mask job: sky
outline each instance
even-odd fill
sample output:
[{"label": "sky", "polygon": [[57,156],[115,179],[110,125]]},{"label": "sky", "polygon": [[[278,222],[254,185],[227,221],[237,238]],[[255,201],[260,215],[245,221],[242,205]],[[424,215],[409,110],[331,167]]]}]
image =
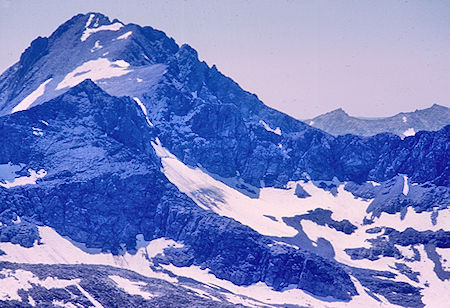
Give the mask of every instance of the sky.
[{"label": "sky", "polygon": [[25,48],[38,36],[48,36],[61,24],[78,13],[99,12],[123,22],[151,26],[163,31],[179,44],[187,43],[197,50],[200,58],[210,65],[216,64],[221,72],[232,78],[246,90],[256,94],[266,104],[300,119],[306,119],[342,107],[349,115],[369,117],[391,116],[399,112],[406,112],[429,107],[434,103],[450,107],[450,1],[405,1],[365,0],[351,1],[235,0],[219,1],[209,0],[175,1],[129,0],[125,1],[93,0],[62,1],[58,0],[0,0],[0,73],[16,62]]}]

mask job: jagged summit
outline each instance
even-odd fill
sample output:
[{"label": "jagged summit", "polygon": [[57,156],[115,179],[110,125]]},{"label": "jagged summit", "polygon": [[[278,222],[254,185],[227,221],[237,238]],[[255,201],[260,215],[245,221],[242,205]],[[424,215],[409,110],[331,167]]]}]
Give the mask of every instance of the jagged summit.
[{"label": "jagged summit", "polygon": [[[279,112],[267,107],[253,94],[243,91],[237,83],[221,74],[215,66],[211,68],[205,63],[199,61],[197,51],[186,44],[179,46],[162,32],[149,27],[142,27],[132,24],[125,25],[119,21],[111,21],[104,15],[98,13],[78,14],[59,27],[50,37],[36,40],[24,54],[21,61],[1,76],[0,83],[0,115],[23,110],[53,98],[87,78],[91,79],[111,95],[140,97],[150,89],[164,83],[169,84],[186,83],[187,86],[181,89],[191,100],[193,92],[199,99],[214,96],[221,102],[234,104],[247,119],[253,117],[257,123],[261,119],[270,126],[279,127],[282,131],[305,130],[311,129],[299,121],[294,121],[286,115],[280,122]],[[16,68],[20,68],[18,73]]]},{"label": "jagged summit", "polygon": [[[100,84],[103,80],[126,75],[134,80],[142,80],[140,88],[148,87],[159,80],[157,76],[162,75],[164,69],[161,65],[157,67],[153,66],[166,63],[178,50],[176,43],[162,32],[149,27],[142,27],[132,24],[125,25],[117,20],[110,21],[106,16],[96,13],[91,13],[83,15],[77,15],[62,25],[48,38],[39,38],[33,41],[22,55],[19,62],[2,74],[0,78],[0,115],[11,113],[43,102],[57,96],[69,88],[88,78]],[[133,85],[120,83],[124,86],[129,88]],[[153,78],[142,78],[149,75]],[[111,87],[117,88],[116,84]]]},{"label": "jagged summit", "polygon": [[325,114],[332,115],[348,116],[349,116],[342,108],[338,108],[336,109],[331,111]]}]

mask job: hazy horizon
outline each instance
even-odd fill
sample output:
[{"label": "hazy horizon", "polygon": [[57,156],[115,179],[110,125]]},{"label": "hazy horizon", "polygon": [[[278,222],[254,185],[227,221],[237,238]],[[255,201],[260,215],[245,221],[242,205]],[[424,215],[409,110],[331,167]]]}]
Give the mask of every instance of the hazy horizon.
[{"label": "hazy horizon", "polygon": [[448,16],[450,3],[443,1],[414,1],[402,2],[380,1],[313,2],[299,1],[157,1],[128,1],[124,3],[107,0],[67,2],[48,0],[36,2],[0,0],[0,25],[2,29],[0,36],[0,71],[2,72],[17,61],[25,48],[38,36],[49,36],[59,25],[78,13],[101,12],[112,19],[119,18],[122,22],[151,26],[164,32],[179,44],[187,43],[197,50],[200,58],[210,65],[216,64],[219,70],[240,84],[242,88],[256,94],[266,104],[300,119],[310,118],[341,107],[350,115],[360,117],[380,117],[427,108],[434,104],[450,107],[450,20]]}]

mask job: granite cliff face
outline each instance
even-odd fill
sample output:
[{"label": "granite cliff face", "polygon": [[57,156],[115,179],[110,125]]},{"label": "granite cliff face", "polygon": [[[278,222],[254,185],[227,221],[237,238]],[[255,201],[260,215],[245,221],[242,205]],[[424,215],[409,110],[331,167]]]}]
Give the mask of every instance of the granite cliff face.
[{"label": "granite cliff face", "polygon": [[[261,287],[266,292],[279,292],[286,301],[291,288],[305,291],[290,301],[277,304],[319,305],[325,300],[354,306],[358,299],[418,307],[434,298],[421,289],[437,290],[447,278],[444,257],[448,248],[449,174],[450,125],[433,132],[420,132],[404,139],[389,133],[368,137],[349,135],[335,137],[264,105],[256,96],[241,89],[237,83],[198,59],[197,52],[188,45],[179,46],[161,31],[109,19],[102,14],[76,15],[47,38],[36,38],[16,64],[0,76],[0,245],[4,253],[0,260],[23,263],[19,256],[45,245],[44,228],[49,227],[85,250],[97,249],[90,260],[105,254],[117,257],[132,254],[139,255],[142,247],[164,238],[176,244],[151,257],[148,250],[135,271],[150,270],[173,277],[180,269],[205,271],[235,286]],[[436,266],[414,274],[420,260],[433,262]],[[430,286],[430,273],[438,277]],[[421,218],[428,229],[415,223]],[[99,295],[98,301],[107,305],[106,299]],[[222,298],[218,301],[227,306],[229,301]],[[371,263],[381,259],[385,264]],[[415,257],[408,256],[409,248]]]},{"label": "granite cliff face", "polygon": [[[155,137],[154,128],[148,125],[140,108],[133,99],[111,97],[89,80],[73,88],[62,96],[27,111],[0,118],[0,137],[7,141],[0,146],[5,162],[21,162],[28,168],[40,168],[48,171],[39,186],[21,186],[0,189],[1,211],[13,211],[15,215],[53,228],[58,232],[91,248],[98,248],[118,255],[121,249],[136,250],[136,236],[141,233],[146,241],[163,237],[184,243],[183,254],[189,256],[184,263],[178,261],[177,266],[189,266],[193,264],[207,267],[219,278],[226,279],[238,285],[247,285],[262,281],[278,290],[293,284],[302,289],[325,296],[330,296],[347,301],[356,291],[347,273],[339,266],[308,252],[278,245],[238,222],[201,209],[167,180],[159,169],[160,163],[150,143]],[[39,127],[40,135],[32,134]],[[316,280],[316,284],[307,283],[311,279]],[[14,154],[20,150],[22,154],[18,157]]]}]

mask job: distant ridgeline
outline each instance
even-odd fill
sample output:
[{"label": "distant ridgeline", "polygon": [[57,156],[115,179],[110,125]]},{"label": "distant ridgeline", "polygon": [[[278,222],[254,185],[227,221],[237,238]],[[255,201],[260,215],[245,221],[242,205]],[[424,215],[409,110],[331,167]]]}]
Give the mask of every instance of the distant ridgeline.
[{"label": "distant ridgeline", "polygon": [[[15,64],[0,76],[0,258],[9,274],[25,269],[39,276],[46,267],[22,265],[16,263],[49,263],[38,256],[57,253],[41,231],[49,227],[81,249],[97,251],[87,256],[95,265],[102,252],[116,259],[127,256],[141,256],[139,268],[129,268],[145,276],[148,272],[187,283],[181,276],[212,284],[227,282],[204,302],[197,297],[189,298],[195,306],[209,306],[213,300],[225,306],[241,303],[248,305],[282,304],[303,305],[381,303],[413,307],[437,304],[435,293],[447,289],[450,277],[447,261],[450,257],[450,166],[449,161],[450,129],[436,116],[435,125],[425,131],[414,120],[431,123],[435,114],[448,115],[448,108],[437,106],[423,111],[402,115],[417,134],[404,138],[388,133],[367,137],[322,131],[266,106],[256,96],[241,89],[238,84],[198,59],[197,52],[188,45],[179,46],[162,32],[152,28],[112,21],[103,15],[91,13],[74,17],[62,25],[48,38],[37,38]],[[107,306],[109,300],[87,285],[94,283],[78,272],[85,270],[80,267],[59,267],[53,276],[62,279],[70,271],[77,271],[78,285],[96,301]],[[34,289],[14,298],[0,298],[6,306],[37,299],[39,291]],[[151,257],[150,245],[161,238],[175,242]],[[383,124],[385,131],[401,135],[402,126]],[[26,249],[41,251],[33,262],[25,260]],[[123,301],[138,306],[151,305],[144,293],[141,302]],[[139,285],[154,288],[148,280],[136,275]],[[357,135],[372,135],[373,128],[368,124]],[[99,277],[117,268],[95,268]],[[231,288],[241,297],[238,303],[229,299]],[[180,290],[168,285],[167,294],[177,294]],[[115,297],[126,296],[113,288]],[[121,276],[133,280],[129,274],[116,272]],[[196,276],[190,275],[194,270],[204,274]],[[4,280],[0,270],[0,287]],[[336,131],[346,130],[336,125]]]},{"label": "distant ridgeline", "polygon": [[367,119],[368,118],[360,118],[349,116],[343,109],[338,109],[318,116],[312,119],[303,121],[308,124],[325,131],[334,136],[352,134],[362,136],[372,136],[382,133],[387,132],[395,134],[403,138],[414,134],[419,131],[437,131],[450,124],[450,109],[444,106],[435,104],[429,108],[412,112],[400,113],[391,117]]}]

